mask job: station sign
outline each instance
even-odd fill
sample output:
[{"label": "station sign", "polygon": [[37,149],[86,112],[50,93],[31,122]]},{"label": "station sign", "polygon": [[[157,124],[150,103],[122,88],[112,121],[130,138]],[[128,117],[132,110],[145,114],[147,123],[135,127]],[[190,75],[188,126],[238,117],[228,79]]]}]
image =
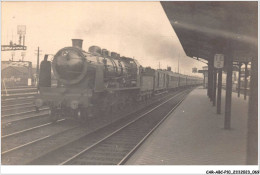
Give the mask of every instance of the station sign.
[{"label": "station sign", "polygon": [[248,58],[244,57],[245,58],[234,58],[233,61],[236,62],[251,62],[252,60],[252,58]]},{"label": "station sign", "polygon": [[224,55],[222,54],[215,54],[214,59],[214,67],[218,69],[225,67],[224,66]]}]

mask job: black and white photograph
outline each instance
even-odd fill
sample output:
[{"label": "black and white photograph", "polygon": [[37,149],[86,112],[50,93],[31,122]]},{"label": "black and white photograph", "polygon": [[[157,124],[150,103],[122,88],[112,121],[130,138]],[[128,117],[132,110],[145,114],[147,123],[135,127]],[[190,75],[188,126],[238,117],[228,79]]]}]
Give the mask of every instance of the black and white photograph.
[{"label": "black and white photograph", "polygon": [[[199,174],[259,174],[258,135],[258,1],[1,1],[1,165],[4,173],[20,174],[27,167],[52,167],[58,167],[64,173],[83,173],[80,168],[91,169],[92,173],[109,173],[105,167],[116,169],[123,167],[129,170],[119,173],[141,173],[138,168],[146,168],[143,173],[169,174],[189,172],[189,165]],[[72,168],[79,167],[78,172],[66,171],[67,167]],[[52,170],[47,168],[42,171],[36,170],[41,174]]]}]

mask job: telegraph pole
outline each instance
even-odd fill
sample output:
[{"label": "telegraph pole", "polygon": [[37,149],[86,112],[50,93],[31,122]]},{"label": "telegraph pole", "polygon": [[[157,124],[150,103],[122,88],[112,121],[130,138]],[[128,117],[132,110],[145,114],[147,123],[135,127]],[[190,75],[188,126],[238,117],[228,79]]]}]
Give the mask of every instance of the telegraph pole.
[{"label": "telegraph pole", "polygon": [[178,61],[178,75],[179,73],[179,59],[180,55],[179,54]]},{"label": "telegraph pole", "polygon": [[11,57],[12,61],[13,61],[15,54],[15,52],[13,52],[11,53],[12,59]]},{"label": "telegraph pole", "polygon": [[26,52],[22,52],[21,54],[22,58],[22,61],[24,61],[25,53]]},{"label": "telegraph pole", "polygon": [[37,53],[37,62],[36,75],[36,82],[38,86],[39,72],[39,58],[41,50],[40,51],[39,46],[37,50],[36,49]]},{"label": "telegraph pole", "polygon": [[40,51],[38,46],[37,55],[37,77],[39,77],[39,56],[40,52],[39,54]]}]

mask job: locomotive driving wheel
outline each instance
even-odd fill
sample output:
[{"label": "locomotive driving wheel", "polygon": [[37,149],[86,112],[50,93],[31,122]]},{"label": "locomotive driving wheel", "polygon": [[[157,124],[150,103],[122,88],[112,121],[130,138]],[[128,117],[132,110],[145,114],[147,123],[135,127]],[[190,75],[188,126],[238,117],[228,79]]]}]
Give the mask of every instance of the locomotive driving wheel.
[{"label": "locomotive driving wheel", "polygon": [[125,95],[121,94],[119,99],[118,102],[118,108],[120,111],[124,110],[127,106],[127,99]]},{"label": "locomotive driving wheel", "polygon": [[49,112],[49,116],[51,123],[56,123],[57,121],[60,117],[60,111],[59,113],[56,109],[52,108],[51,109]]},{"label": "locomotive driving wheel", "polygon": [[88,118],[87,114],[87,110],[82,108],[80,108],[80,109],[75,111],[75,114],[74,114],[77,121],[82,122],[83,122],[83,123],[87,121],[87,116]]},{"label": "locomotive driving wheel", "polygon": [[106,106],[106,111],[109,113],[115,113],[117,111],[118,105],[117,94],[113,93],[112,93],[108,95],[106,99],[105,108]]},{"label": "locomotive driving wheel", "polygon": [[109,99],[110,101],[109,96],[106,95],[103,99],[101,103],[100,104],[100,110],[102,111],[99,111],[103,114],[107,114],[109,112],[110,108],[110,103]]}]

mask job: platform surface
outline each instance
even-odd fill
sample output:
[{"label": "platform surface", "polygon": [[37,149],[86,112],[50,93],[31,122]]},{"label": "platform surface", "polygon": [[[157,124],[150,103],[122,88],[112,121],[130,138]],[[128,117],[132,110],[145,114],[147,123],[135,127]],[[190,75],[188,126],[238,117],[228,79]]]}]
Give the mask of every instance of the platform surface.
[{"label": "platform surface", "polygon": [[131,165],[246,165],[246,144],[247,136],[248,100],[244,100],[242,95],[239,99],[236,93],[232,93],[231,130],[224,130],[224,120],[225,90],[222,91],[222,110],[220,115],[216,115],[216,107],[213,107],[207,95],[207,90],[200,87],[191,92],[180,105],[159,127],[145,142],[128,161],[126,164]]}]

